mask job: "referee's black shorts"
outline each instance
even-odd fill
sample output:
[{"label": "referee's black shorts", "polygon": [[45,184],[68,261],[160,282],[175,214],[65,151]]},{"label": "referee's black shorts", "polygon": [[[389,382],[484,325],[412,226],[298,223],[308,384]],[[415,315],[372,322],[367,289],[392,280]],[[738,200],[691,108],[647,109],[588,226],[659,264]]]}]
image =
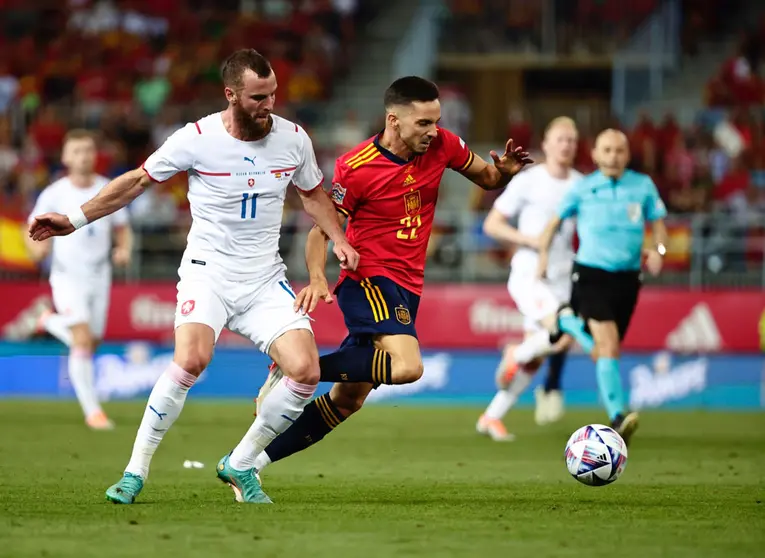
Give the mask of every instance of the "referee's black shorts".
[{"label": "referee's black shorts", "polygon": [[641,271],[629,271],[613,272],[593,267],[575,263],[572,272],[572,286],[571,305],[574,311],[586,321],[591,319],[597,321],[614,321],[618,328],[620,340],[624,338],[636,306],[641,285]]}]

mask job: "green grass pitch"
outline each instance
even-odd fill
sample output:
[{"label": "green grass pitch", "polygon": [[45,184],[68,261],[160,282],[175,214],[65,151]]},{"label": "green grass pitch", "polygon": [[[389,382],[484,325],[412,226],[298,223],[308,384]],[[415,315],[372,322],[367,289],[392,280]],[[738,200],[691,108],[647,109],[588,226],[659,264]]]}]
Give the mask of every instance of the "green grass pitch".
[{"label": "green grass pitch", "polygon": [[[104,501],[104,490],[118,479],[128,458],[143,403],[118,403],[107,406],[119,427],[112,433],[87,432],[74,402],[0,402],[0,557],[26,557],[280,557],[505,556],[724,557],[765,556],[765,414],[749,414],[645,412],[623,477],[610,487],[592,488],[576,483],[566,471],[562,453],[566,439],[578,426],[603,420],[599,410],[570,412],[562,423],[546,428],[535,427],[528,409],[509,415],[518,441],[501,445],[475,435],[476,408],[381,406],[367,408],[317,446],[266,470],[263,486],[276,502],[273,506],[235,505],[231,490],[215,479],[216,461],[234,446],[252,420],[252,406],[240,403],[196,402],[192,399],[156,454],[151,476],[137,505],[117,506]],[[183,469],[185,459],[203,461],[205,469]]]}]

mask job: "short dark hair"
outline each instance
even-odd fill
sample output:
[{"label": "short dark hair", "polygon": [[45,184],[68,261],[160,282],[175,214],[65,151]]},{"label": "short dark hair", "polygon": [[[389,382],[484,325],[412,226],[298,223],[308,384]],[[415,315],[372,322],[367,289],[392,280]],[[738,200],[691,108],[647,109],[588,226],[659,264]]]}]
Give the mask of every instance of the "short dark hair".
[{"label": "short dark hair", "polygon": [[427,102],[439,99],[439,91],[436,84],[426,79],[416,76],[407,76],[396,80],[386,89],[384,97],[384,105],[386,109],[398,105],[408,105],[414,102]]},{"label": "short dark hair", "polygon": [[235,88],[241,87],[243,83],[243,75],[248,70],[252,70],[259,78],[266,78],[270,76],[272,68],[268,60],[262,55],[254,49],[240,49],[231,54],[224,62],[221,70],[221,74],[223,82],[226,87]]}]

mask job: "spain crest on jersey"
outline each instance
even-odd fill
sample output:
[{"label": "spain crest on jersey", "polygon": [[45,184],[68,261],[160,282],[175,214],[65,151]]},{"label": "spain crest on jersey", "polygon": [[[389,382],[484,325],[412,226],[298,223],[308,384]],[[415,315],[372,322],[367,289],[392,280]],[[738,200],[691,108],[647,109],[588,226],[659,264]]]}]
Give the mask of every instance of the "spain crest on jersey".
[{"label": "spain crest on jersey", "polygon": [[395,308],[395,314],[397,321],[404,325],[408,325],[411,324],[411,315],[408,309],[401,305]]},{"label": "spain crest on jersey", "polygon": [[421,209],[421,199],[419,190],[418,191],[410,192],[404,195],[405,207],[406,213],[411,216],[415,215],[419,213]]}]

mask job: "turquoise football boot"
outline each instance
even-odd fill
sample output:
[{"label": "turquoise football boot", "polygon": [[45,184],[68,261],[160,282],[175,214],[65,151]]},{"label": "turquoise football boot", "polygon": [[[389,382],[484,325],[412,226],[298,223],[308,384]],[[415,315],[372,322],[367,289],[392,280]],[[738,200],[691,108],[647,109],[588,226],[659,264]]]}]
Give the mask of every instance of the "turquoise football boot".
[{"label": "turquoise football boot", "polygon": [[119,482],[109,488],[106,492],[106,499],[116,504],[132,504],[140,493],[144,485],[144,481],[142,477],[131,473],[125,472],[122,478]]},{"label": "turquoise football boot", "polygon": [[261,486],[260,480],[254,468],[244,471],[240,471],[233,468],[229,463],[229,455],[225,455],[219,462],[217,466],[216,471],[218,478],[232,488],[237,502],[261,504],[270,504],[274,502],[266,495]]}]

